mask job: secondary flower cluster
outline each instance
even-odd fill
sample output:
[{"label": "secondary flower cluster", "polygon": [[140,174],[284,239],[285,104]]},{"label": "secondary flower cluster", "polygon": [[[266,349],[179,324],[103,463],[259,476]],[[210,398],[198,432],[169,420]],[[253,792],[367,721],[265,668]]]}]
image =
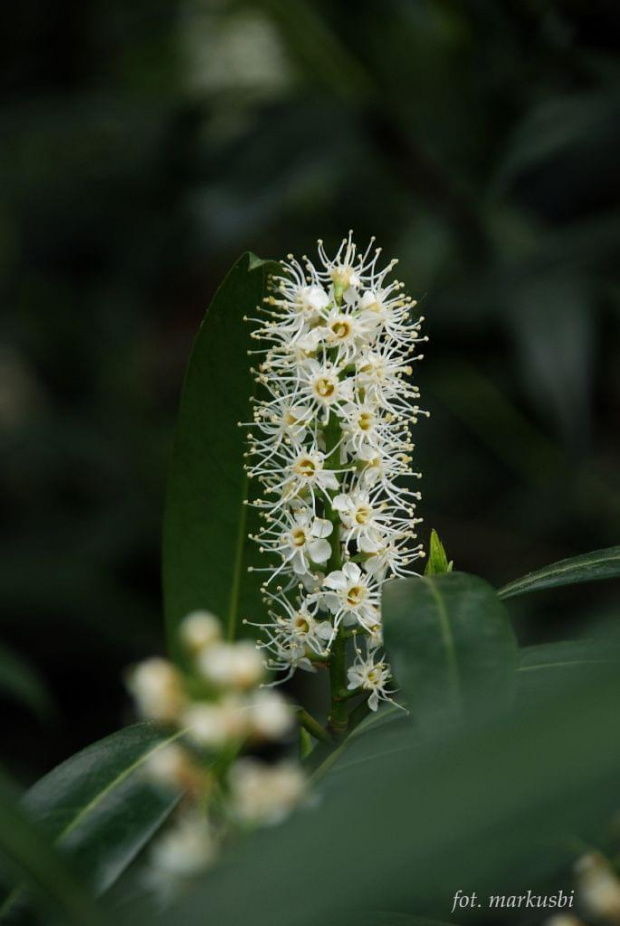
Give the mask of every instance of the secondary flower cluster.
[{"label": "secondary flower cluster", "polygon": [[223,844],[230,840],[238,829],[280,822],[299,801],[305,790],[305,779],[297,762],[281,761],[273,765],[248,754],[287,737],[294,723],[293,707],[280,693],[261,687],[265,672],[262,656],[254,644],[244,641],[229,643],[222,641],[220,621],[208,612],[196,612],[184,619],[180,632],[191,669],[185,673],[163,658],[150,658],[128,672],[127,685],[135,700],[137,711],[143,718],[165,724],[178,731],[178,738],[154,753],[149,760],[147,774],[159,785],[180,791],[185,795],[171,825],[153,845],[149,880],[163,896],[175,891],[183,880],[200,872],[215,860]]},{"label": "secondary flower cluster", "polygon": [[416,403],[420,394],[411,381],[412,368],[423,319],[411,317],[415,303],[403,293],[403,284],[390,278],[396,260],[379,267],[381,249],[373,249],[374,238],[364,253],[358,253],[350,232],[332,260],[318,241],[318,267],[304,256],[301,263],[289,255],[272,286],[252,337],[262,343],[261,360],[254,374],[260,390],[250,427],[247,473],[261,484],[261,498],[254,501],[264,521],[254,538],[263,552],[273,557],[263,586],[270,620],[261,626],[270,655],[268,667],[291,674],[297,669],[312,671],[329,657],[338,633],[356,636],[356,658],[348,670],[348,689],[367,694],[370,708],[376,710],[380,699],[390,700],[390,671],[382,655],[381,588],[387,579],[411,574],[414,561],[423,554],[415,539],[417,491],[412,490],[412,441],[410,427],[422,413]]}]

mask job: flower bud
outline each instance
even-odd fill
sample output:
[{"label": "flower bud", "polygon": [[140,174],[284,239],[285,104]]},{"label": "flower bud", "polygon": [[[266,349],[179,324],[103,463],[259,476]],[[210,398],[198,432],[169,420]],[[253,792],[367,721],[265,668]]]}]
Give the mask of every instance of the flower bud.
[{"label": "flower bud", "polygon": [[162,658],[155,657],[138,664],[129,671],[127,678],[127,688],[135,699],[138,712],[146,719],[165,722],[175,721],[185,702],[181,676],[177,669],[169,662]]},{"label": "flower bud", "polygon": [[189,652],[196,654],[220,640],[222,631],[221,624],[216,616],[207,611],[197,611],[188,615],[182,622],[180,628],[180,639]]},{"label": "flower bud", "polygon": [[305,790],[306,780],[300,768],[294,764],[285,762],[275,766],[271,766],[252,758],[244,758],[237,761],[231,769],[229,777],[234,813],[240,821],[250,825],[270,825],[280,823],[299,802]]},{"label": "flower bud", "polygon": [[151,754],[146,765],[146,775],[153,783],[168,788],[195,791],[203,791],[207,782],[204,773],[192,761],[186,749],[178,743],[171,743]]},{"label": "flower bud", "polygon": [[151,854],[151,862],[154,868],[166,874],[181,877],[191,876],[199,873],[215,859],[216,847],[206,822],[196,817],[186,817],[176,823],[155,842]]},{"label": "flower bud", "polygon": [[249,642],[242,641],[234,644],[221,643],[213,646],[199,654],[198,666],[200,671],[211,684],[222,688],[231,687],[243,690],[254,687],[260,683],[264,676],[264,667],[262,658],[255,645]]},{"label": "flower bud", "polygon": [[294,715],[292,708],[286,699],[275,691],[265,690],[260,690],[253,695],[249,712],[249,725],[251,733],[255,736],[262,739],[277,740],[283,737],[290,729],[293,723]]},{"label": "flower bud", "polygon": [[182,714],[182,722],[188,729],[188,735],[196,744],[216,751],[222,749],[227,743],[245,738],[249,732],[249,723],[250,717],[247,702],[236,695],[229,695],[216,702],[195,702]]},{"label": "flower bud", "polygon": [[595,852],[581,858],[576,865],[578,892],[584,907],[594,916],[620,923],[620,881],[611,866],[604,857]]}]

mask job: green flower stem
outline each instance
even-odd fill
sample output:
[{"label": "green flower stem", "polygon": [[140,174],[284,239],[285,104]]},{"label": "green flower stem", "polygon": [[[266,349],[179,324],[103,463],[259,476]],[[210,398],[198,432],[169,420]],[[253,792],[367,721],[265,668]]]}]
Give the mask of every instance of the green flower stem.
[{"label": "green flower stem", "polygon": [[[346,697],[341,697],[347,686],[347,665],[346,642],[342,627],[337,633],[333,642],[329,663],[331,696],[331,704],[328,720],[328,729],[335,738],[340,738],[346,733],[349,723],[349,715]],[[327,465],[337,470],[339,453],[335,449],[342,438],[342,429],[336,415],[332,413],[324,431]],[[332,544],[332,552],[328,565],[328,571],[340,570],[342,566],[342,555],[340,517],[333,509],[330,503],[326,503],[326,517],[333,523]],[[334,290],[334,299],[338,307],[342,305],[343,286],[335,285]]]},{"label": "green flower stem", "polygon": [[301,726],[316,739],[321,742],[328,743],[332,741],[330,735],[316,719],[305,709],[300,707],[298,710],[298,716]]},{"label": "green flower stem", "polygon": [[[335,737],[343,736],[348,727],[348,717],[347,700],[341,693],[346,692],[347,684],[346,643],[343,630],[339,629],[334,640],[329,661],[331,696],[331,705],[328,721],[328,728]],[[326,517],[333,523],[332,544],[332,553],[327,567],[329,572],[342,569],[342,554],[340,534],[340,517],[328,501],[326,507]],[[328,464],[333,470],[338,468],[338,452],[333,450],[338,444],[342,436],[341,425],[333,413],[324,431]]]},{"label": "green flower stem", "polygon": [[327,725],[335,737],[340,737],[347,731],[349,719],[346,697],[342,697],[341,693],[346,683],[346,643],[339,632],[333,644],[330,660],[330,678],[332,695],[331,706]]}]

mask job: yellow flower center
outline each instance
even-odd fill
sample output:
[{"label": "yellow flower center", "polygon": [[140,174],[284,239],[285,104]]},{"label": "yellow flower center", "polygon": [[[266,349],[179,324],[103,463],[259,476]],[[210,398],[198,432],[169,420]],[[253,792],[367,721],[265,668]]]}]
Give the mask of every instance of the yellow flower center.
[{"label": "yellow flower center", "polygon": [[348,337],[351,332],[351,325],[349,321],[345,320],[338,320],[332,324],[331,329],[336,338],[341,339]]},{"label": "yellow flower center", "polygon": [[362,586],[352,586],[348,591],[347,598],[347,602],[350,606],[355,607],[359,605],[364,599],[366,595],[366,589]]},{"label": "yellow flower center", "polygon": [[316,472],[316,464],[310,457],[304,456],[295,464],[293,468],[295,473],[306,478],[312,478]]},{"label": "yellow flower center", "polygon": [[358,419],[358,423],[359,427],[362,431],[367,431],[371,429],[374,416],[372,412],[365,411],[360,414]]},{"label": "yellow flower center", "polygon": [[308,620],[301,614],[296,614],[294,621],[294,627],[298,632],[303,634],[307,634],[310,628]]},{"label": "yellow flower center", "polygon": [[336,389],[336,385],[333,379],[326,377],[319,377],[315,383],[315,392],[322,398],[328,398],[332,397]]},{"label": "yellow flower center", "polygon": [[364,505],[360,505],[356,510],[355,516],[355,520],[358,524],[362,525],[367,524],[370,519],[372,514],[372,510],[370,506]]},{"label": "yellow flower center", "polygon": [[292,542],[295,547],[303,547],[306,542],[306,538],[305,531],[301,528],[297,528],[292,531]]}]

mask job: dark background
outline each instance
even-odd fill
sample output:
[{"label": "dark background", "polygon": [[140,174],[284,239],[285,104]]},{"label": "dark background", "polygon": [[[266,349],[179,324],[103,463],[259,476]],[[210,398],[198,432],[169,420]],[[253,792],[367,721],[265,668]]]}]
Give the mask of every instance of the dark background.
[{"label": "dark background", "polygon": [[[559,558],[619,542],[620,243],[620,26],[617,0],[321,0],[268,0],[235,4],[216,0],[20,0],[0,12],[2,67],[0,115],[0,273],[5,319],[0,356],[1,496],[4,532],[0,553],[3,611],[0,632],[0,711],[3,760],[25,784],[83,745],[115,729],[130,717],[120,674],[127,664],[162,648],[159,546],[165,475],[181,382],[192,339],[212,293],[233,259],[247,248],[266,258],[311,251],[319,235],[332,247],[351,226],[360,244],[374,233],[421,304],[431,340],[418,375],[425,406],[433,415],[417,429],[417,458],[424,475],[424,540],[431,525],[439,531],[456,566],[501,583]],[[522,643],[558,638],[618,617],[612,588],[604,584],[533,597],[511,608]]]}]

